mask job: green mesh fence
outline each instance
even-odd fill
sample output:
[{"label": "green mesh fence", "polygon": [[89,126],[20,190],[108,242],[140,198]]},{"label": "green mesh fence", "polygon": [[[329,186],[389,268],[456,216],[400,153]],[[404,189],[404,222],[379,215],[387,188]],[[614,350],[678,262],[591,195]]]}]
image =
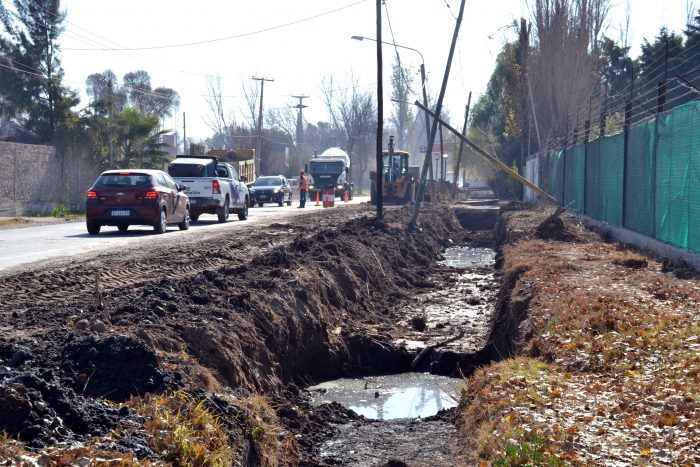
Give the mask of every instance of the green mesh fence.
[{"label": "green mesh fence", "polygon": [[[662,115],[631,127],[626,135],[622,133],[605,137],[561,151],[540,159],[539,176],[541,188],[571,209],[615,226],[622,226],[678,247],[700,253],[700,100],[676,108]],[[627,140],[627,152],[625,156],[625,136]]]},{"label": "green mesh fence", "polygon": [[622,226],[624,148],[624,133],[619,133],[612,136],[607,136],[600,138],[600,161],[599,165],[600,195],[599,219],[616,226]]},{"label": "green mesh fence", "polygon": [[539,187],[548,193],[550,193],[550,186],[549,181],[550,177],[549,170],[549,161],[550,157],[545,156],[539,158],[538,172],[539,182]]},{"label": "green mesh fence", "polygon": [[655,119],[630,127],[628,138],[628,149],[626,169],[626,187],[624,196],[625,208],[624,223],[625,227],[653,238],[654,234],[653,198],[654,182],[653,176],[655,149]]},{"label": "green mesh fence", "polygon": [[586,144],[586,158],[584,167],[585,173],[585,201],[584,210],[585,214],[596,219],[602,220],[601,208],[602,204],[602,187],[600,179],[600,138]]},{"label": "green mesh fence", "polygon": [[570,209],[576,212],[583,212],[584,206],[584,180],[585,148],[585,144],[579,144],[571,148],[569,148],[565,151],[564,172],[564,204]]},{"label": "green mesh fence", "polygon": [[563,201],[564,193],[564,172],[563,174],[564,151],[558,151],[550,156],[549,167],[549,194],[556,198],[561,204]]},{"label": "green mesh fence", "polygon": [[699,246],[695,237],[691,247],[689,237],[690,211],[697,212],[699,199],[695,188],[691,190],[691,184],[698,184],[698,178],[691,179],[691,174],[697,173],[697,151],[700,147],[697,130],[700,126],[699,109],[697,103],[691,103],[676,108],[671,112],[658,117],[657,129],[658,141],[657,145],[655,179],[655,237],[676,246],[697,251]]}]

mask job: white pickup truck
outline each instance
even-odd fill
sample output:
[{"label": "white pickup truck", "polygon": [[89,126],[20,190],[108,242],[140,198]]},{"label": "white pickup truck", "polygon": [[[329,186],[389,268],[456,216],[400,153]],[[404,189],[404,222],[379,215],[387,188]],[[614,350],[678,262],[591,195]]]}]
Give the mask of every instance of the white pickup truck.
[{"label": "white pickup truck", "polygon": [[178,155],[168,166],[168,173],[177,183],[185,185],[190,202],[190,217],[192,221],[197,221],[201,213],[216,214],[219,222],[227,222],[230,213],[237,213],[240,220],[246,220],[248,216],[249,198],[249,192],[245,182],[247,181],[245,176],[239,176],[235,168],[230,164],[218,161],[216,157],[208,156],[202,156]]}]

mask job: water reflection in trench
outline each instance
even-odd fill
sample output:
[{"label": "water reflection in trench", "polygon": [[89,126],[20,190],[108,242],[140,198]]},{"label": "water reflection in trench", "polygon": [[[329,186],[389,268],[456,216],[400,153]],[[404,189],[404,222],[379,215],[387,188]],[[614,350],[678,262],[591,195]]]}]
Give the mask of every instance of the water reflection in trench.
[{"label": "water reflection in trench", "polygon": [[492,267],[494,264],[496,252],[490,248],[462,246],[446,248],[443,255],[444,259],[441,263],[453,268],[464,269],[475,267]]},{"label": "water reflection in trench", "polygon": [[429,417],[441,410],[455,407],[458,401],[462,380],[425,373],[404,373],[402,374],[369,377],[354,379],[345,378],[326,382],[308,388],[314,405],[318,405],[335,401],[359,414],[371,419],[384,420],[403,418]]}]

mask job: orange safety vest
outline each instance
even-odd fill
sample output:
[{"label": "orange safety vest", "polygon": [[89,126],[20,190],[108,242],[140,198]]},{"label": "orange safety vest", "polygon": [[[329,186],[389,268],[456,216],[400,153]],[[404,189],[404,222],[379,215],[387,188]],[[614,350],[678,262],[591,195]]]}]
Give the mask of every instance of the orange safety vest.
[{"label": "orange safety vest", "polygon": [[302,176],[300,176],[299,185],[299,190],[302,191],[308,191],[308,178],[304,175]]}]

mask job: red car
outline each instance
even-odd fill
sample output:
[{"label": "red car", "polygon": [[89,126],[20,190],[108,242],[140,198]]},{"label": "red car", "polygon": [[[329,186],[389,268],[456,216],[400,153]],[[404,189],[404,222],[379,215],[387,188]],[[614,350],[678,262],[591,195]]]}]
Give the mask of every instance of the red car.
[{"label": "red car", "polygon": [[166,173],[159,170],[131,169],[129,170],[111,170],[103,172],[87,192],[86,209],[86,223],[89,234],[98,234],[102,225],[115,226],[121,231],[126,231],[130,225],[152,225],[156,234],[164,233],[169,223],[177,223],[180,230],[188,230],[190,223],[190,205],[188,196],[184,192],[186,187],[178,184]]}]

